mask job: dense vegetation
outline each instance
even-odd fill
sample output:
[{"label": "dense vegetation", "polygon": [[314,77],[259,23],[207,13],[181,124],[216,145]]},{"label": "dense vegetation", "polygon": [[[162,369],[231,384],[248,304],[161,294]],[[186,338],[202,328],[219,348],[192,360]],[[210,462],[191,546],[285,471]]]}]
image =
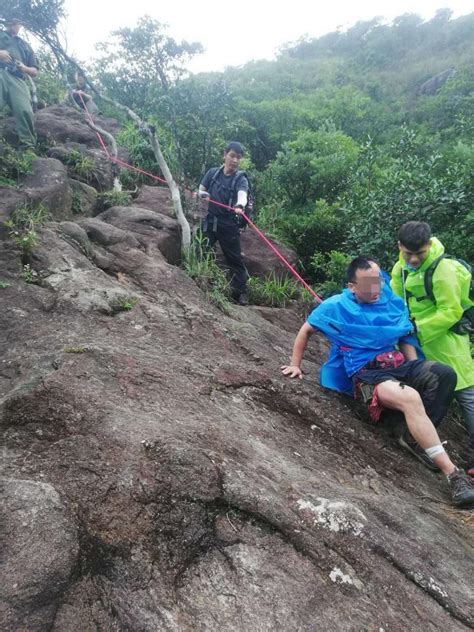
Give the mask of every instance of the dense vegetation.
[{"label": "dense vegetation", "polygon": [[[256,190],[260,226],[297,249],[305,274],[315,283],[325,283],[328,290],[336,287],[348,255],[363,251],[373,255],[389,267],[396,257],[396,233],[400,224],[409,219],[427,219],[450,252],[474,261],[474,13],[454,20],[445,8],[425,23],[417,15],[405,14],[386,25],[380,18],[355,24],[351,29],[284,46],[275,61],[258,61],[222,72],[186,76],[186,60],[200,52],[200,44],[174,41],[161,24],[146,16],[134,28],[119,29],[99,51],[90,73],[109,95],[128,105],[157,126],[162,145],[176,175],[189,185],[196,186],[205,169],[219,162],[225,140],[240,139],[250,151],[244,167],[252,174]],[[137,130],[128,125],[122,135],[136,160],[149,165],[151,154]],[[438,83],[423,84],[447,70]]]}]

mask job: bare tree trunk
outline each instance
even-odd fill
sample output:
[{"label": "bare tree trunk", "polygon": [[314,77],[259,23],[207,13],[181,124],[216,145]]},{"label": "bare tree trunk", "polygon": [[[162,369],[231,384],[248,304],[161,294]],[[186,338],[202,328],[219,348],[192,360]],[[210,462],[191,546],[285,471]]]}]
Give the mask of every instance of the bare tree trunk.
[{"label": "bare tree trunk", "polygon": [[128,115],[139,127],[143,131],[148,135],[156,160],[162,172],[171,193],[172,203],[181,232],[181,242],[182,248],[185,252],[190,248],[191,242],[191,232],[189,224],[184,214],[182,206],[179,188],[173,177],[162,152],[155,130],[151,125],[144,123],[138,115],[128,107],[113,100],[94,89],[97,93],[99,97],[108,102],[125,111]]},{"label": "bare tree trunk", "polygon": [[[181,232],[181,244],[184,251],[189,250],[191,243],[191,232],[189,224],[184,214],[182,206],[179,188],[174,179],[163,155],[155,130],[152,126],[145,124],[135,112],[126,106],[100,93],[94,85],[90,84],[92,89],[97,96],[109,103],[126,112],[129,117],[138,125],[141,130],[147,133],[157,162],[163,174],[170,191],[172,200],[173,207]],[[51,48],[61,68],[64,69],[63,60],[70,64],[78,70],[85,76],[84,72],[77,62],[66,53],[57,38],[47,37],[43,36],[41,39]],[[113,138],[112,149],[116,156],[116,143],[112,136],[97,126],[90,125],[92,129],[104,135],[110,142]],[[35,32],[34,27],[30,27],[31,32]]]}]

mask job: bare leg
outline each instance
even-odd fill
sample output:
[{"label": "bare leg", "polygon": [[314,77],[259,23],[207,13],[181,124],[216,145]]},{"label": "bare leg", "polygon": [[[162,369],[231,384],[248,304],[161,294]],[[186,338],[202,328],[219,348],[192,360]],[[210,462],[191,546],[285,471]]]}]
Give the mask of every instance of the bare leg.
[{"label": "bare leg", "polygon": [[[386,381],[377,385],[377,391],[380,402],[387,408],[398,410],[404,414],[409,431],[415,441],[425,450],[441,443],[437,432],[431,421],[427,415],[419,393],[414,389],[406,385],[393,381]],[[448,455],[444,452],[433,457],[433,461],[441,470],[446,476],[457,470]]]}]

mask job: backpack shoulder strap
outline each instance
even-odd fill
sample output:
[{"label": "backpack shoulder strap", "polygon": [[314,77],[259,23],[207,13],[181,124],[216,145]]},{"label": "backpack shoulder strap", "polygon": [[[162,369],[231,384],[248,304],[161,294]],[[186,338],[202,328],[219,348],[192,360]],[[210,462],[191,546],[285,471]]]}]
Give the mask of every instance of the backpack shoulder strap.
[{"label": "backpack shoulder strap", "polygon": [[433,290],[433,276],[436,269],[440,261],[446,257],[444,253],[436,258],[427,269],[424,274],[424,284],[426,296],[433,302],[436,303],[436,302]]},{"label": "backpack shoulder strap", "polygon": [[233,195],[237,190],[237,187],[239,183],[244,176],[246,177],[246,172],[244,171],[237,171],[234,176],[231,182],[230,189]]},{"label": "backpack shoulder strap", "polygon": [[212,188],[216,182],[219,176],[220,171],[222,171],[224,167],[217,167],[213,169],[213,172],[212,177],[209,184],[208,192],[211,193]]}]

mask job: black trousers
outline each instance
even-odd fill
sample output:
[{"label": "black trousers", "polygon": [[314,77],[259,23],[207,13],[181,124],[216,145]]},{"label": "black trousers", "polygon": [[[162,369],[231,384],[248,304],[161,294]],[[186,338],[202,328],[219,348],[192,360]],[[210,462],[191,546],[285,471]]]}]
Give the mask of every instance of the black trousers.
[{"label": "black trousers", "polygon": [[248,274],[242,258],[240,239],[240,231],[238,223],[238,217],[230,212],[228,216],[219,216],[210,214],[203,220],[201,228],[203,236],[205,239],[205,247],[213,250],[217,241],[222,250],[227,265],[231,273],[231,279],[230,281],[232,292],[236,297],[246,290]]}]

